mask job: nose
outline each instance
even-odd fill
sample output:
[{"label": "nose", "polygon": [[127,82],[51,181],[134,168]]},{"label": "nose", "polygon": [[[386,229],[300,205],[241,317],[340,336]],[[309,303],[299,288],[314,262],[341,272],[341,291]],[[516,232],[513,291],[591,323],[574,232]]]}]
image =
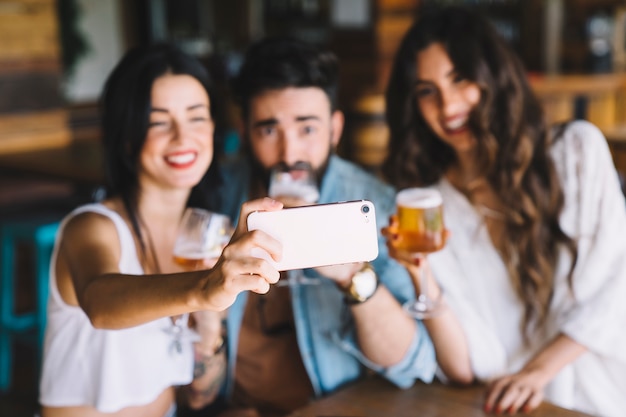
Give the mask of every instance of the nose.
[{"label": "nose", "polygon": [[183,123],[174,120],[173,125],[173,130],[172,141],[177,141],[182,142],[185,138],[187,135],[187,126]]},{"label": "nose", "polygon": [[283,162],[290,166],[294,164],[302,159],[301,154],[301,145],[298,137],[296,131],[285,131],[281,136],[281,158]]},{"label": "nose", "polygon": [[458,113],[461,107],[461,102],[459,94],[457,90],[453,88],[440,89],[440,104],[444,117],[452,116]]}]

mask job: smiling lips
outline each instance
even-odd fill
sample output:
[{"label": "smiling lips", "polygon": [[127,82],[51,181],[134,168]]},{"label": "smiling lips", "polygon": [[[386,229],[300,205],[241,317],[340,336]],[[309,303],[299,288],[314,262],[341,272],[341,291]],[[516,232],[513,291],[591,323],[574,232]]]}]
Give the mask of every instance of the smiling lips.
[{"label": "smiling lips", "polygon": [[173,168],[180,169],[184,169],[189,167],[193,165],[197,158],[197,152],[193,151],[187,151],[185,152],[179,152],[167,155],[164,159],[167,164]]},{"label": "smiling lips", "polygon": [[467,117],[454,117],[444,121],[443,126],[444,130],[449,134],[455,134],[464,133],[467,129],[467,124],[468,120]]}]

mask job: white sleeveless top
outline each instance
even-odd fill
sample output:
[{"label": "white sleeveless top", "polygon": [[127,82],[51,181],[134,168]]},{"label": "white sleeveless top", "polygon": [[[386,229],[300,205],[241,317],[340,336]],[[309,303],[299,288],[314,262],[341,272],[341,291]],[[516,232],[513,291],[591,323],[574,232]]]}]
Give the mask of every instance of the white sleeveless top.
[{"label": "white sleeveless top", "polygon": [[[55,268],[60,239],[66,222],[75,215],[86,212],[95,212],[107,217],[114,223],[119,236],[121,251],[119,269],[121,273],[136,275],[143,274],[131,232],[121,217],[115,212],[100,204],[90,204],[74,210],[62,223],[57,236],[50,267],[50,291],[48,301],[42,372],[40,383],[40,404],[51,407],[92,406],[101,412],[115,412],[125,407],[145,405],[152,402],[168,387],[191,383],[193,373],[193,347],[190,337],[183,338],[177,350],[175,335],[177,330],[168,317],[123,330],[103,330],[94,328],[81,308],[66,304],[60,296],[56,283]],[[185,316],[183,326],[187,327]]]}]

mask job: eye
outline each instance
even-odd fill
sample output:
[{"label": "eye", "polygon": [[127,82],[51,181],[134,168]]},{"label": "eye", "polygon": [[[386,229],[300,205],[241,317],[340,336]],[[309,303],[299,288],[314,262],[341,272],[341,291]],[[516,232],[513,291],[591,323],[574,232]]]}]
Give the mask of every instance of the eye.
[{"label": "eye", "polygon": [[316,133],[317,129],[313,126],[309,125],[305,125],[301,130],[303,135],[311,135],[315,133]]},{"label": "eye", "polygon": [[469,80],[464,76],[460,74],[455,74],[453,78],[453,82],[457,84],[460,83],[467,81]]},{"label": "eye", "polygon": [[276,132],[276,130],[275,126],[264,126],[259,129],[259,131],[260,135],[265,137],[269,136],[273,136]]},{"label": "eye", "polygon": [[151,129],[153,128],[158,129],[164,129],[168,128],[169,124],[169,122],[165,121],[151,121],[148,126],[150,130]]},{"label": "eye", "polygon": [[210,119],[204,116],[198,116],[191,118],[191,122],[206,122]]},{"label": "eye", "polygon": [[435,88],[430,86],[421,86],[416,89],[416,96],[419,98],[423,98],[431,96],[435,94],[436,92]]}]

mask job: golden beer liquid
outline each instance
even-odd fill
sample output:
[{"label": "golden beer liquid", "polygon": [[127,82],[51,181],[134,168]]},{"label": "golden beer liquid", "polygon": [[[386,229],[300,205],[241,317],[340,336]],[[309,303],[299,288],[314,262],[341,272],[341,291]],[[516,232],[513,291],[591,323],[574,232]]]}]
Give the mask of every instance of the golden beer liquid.
[{"label": "golden beer liquid", "polygon": [[199,259],[187,258],[180,256],[174,256],[174,261],[180,266],[187,271],[199,270],[203,268],[203,259]]},{"label": "golden beer liquid", "polygon": [[398,235],[395,245],[396,248],[411,253],[428,253],[437,251],[443,248],[445,241],[445,230],[443,222],[443,213],[441,205],[427,208],[408,207],[400,205],[398,207],[398,218],[399,222]]},{"label": "golden beer liquid", "polygon": [[225,245],[220,245],[210,249],[210,250],[203,251],[195,249],[184,248],[174,254],[174,262],[187,271],[206,269],[205,260],[214,259],[219,257]]}]

